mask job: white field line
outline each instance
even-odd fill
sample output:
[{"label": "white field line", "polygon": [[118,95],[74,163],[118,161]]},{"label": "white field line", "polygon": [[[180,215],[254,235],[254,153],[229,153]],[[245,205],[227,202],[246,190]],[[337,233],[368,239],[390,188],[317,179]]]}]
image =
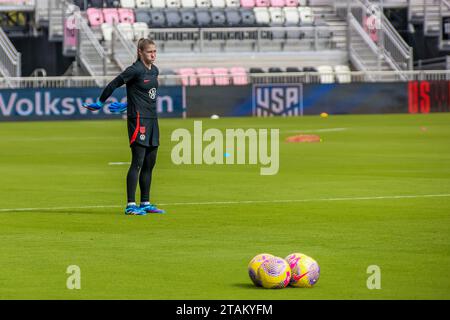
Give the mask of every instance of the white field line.
[{"label": "white field line", "polygon": [[[291,203],[314,202],[337,201],[351,201],[374,200],[404,199],[421,198],[450,197],[450,194],[430,194],[426,195],[408,195],[386,196],[364,197],[329,198],[306,199],[276,200],[259,200],[237,201],[224,201],[202,202],[191,202],[169,203],[159,203],[158,206],[171,206],[194,205],[216,205],[239,204],[251,204],[274,203]],[[30,211],[37,211],[42,210],[46,211],[53,210],[86,209],[109,208],[119,208],[124,206],[116,205],[97,205],[95,206],[84,206],[62,207],[32,208],[18,208],[0,209],[0,212]]]},{"label": "white field line", "polygon": [[109,162],[108,165],[129,165],[132,163],[130,162]]},{"label": "white field line", "polygon": [[330,128],[326,129],[320,129],[302,130],[300,129],[296,130],[284,130],[281,132],[292,133],[301,133],[318,132],[332,132],[345,131],[349,129],[347,128]]}]

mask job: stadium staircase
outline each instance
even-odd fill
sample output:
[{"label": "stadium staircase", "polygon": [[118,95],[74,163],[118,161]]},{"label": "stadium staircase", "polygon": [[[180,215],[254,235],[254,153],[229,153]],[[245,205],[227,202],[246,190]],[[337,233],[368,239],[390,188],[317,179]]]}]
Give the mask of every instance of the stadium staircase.
[{"label": "stadium staircase", "polygon": [[[9,80],[8,77],[21,77],[21,53],[17,51],[13,44],[5,33],[1,27],[0,29],[0,77],[3,77]],[[9,82],[7,86],[12,86]]]},{"label": "stadium staircase", "polygon": [[[347,43],[350,60],[356,69],[362,71],[396,71],[405,79],[407,78],[406,73],[413,69],[413,57],[412,48],[405,42],[392,25],[381,10],[368,0],[355,0],[351,1],[343,0],[335,0],[335,9],[338,15],[347,19],[348,30],[347,37]],[[376,17],[375,31],[371,33],[367,22],[371,16]]]}]

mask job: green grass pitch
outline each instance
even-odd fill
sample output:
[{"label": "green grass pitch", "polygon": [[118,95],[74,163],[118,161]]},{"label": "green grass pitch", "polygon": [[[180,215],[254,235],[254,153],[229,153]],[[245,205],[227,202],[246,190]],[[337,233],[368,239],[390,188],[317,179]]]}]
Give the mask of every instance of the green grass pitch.
[{"label": "green grass pitch", "polygon": [[[130,158],[125,120],[0,123],[0,299],[320,299],[450,299],[450,129],[450,114],[426,115],[386,115],[279,118],[239,118],[203,119],[203,128],[280,128],[280,170],[276,176],[260,176],[259,165],[173,165],[169,154],[175,143],[170,141],[172,130],[181,127],[193,130],[193,119],[160,120],[161,144],[152,184],[152,200],[168,211],[167,215],[124,216],[126,165],[107,165],[111,162],[129,162]],[[253,256],[265,252],[284,257],[293,252],[302,252],[315,258],[322,268],[318,285],[311,289],[288,288],[280,290],[269,290],[253,287],[247,273],[247,264]],[[322,143],[290,144],[283,141],[297,132],[313,133],[322,136]],[[381,290],[369,290],[366,285],[368,265],[378,265],[381,270]],[[78,265],[81,269],[81,290],[66,289],[68,265]],[[17,212],[8,209],[31,208]],[[343,128],[339,131],[315,130]],[[280,202],[274,200],[302,200]]]}]

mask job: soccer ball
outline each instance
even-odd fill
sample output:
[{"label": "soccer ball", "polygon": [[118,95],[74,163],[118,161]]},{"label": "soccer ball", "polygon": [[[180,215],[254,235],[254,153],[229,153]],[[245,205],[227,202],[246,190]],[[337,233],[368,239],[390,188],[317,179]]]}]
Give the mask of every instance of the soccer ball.
[{"label": "soccer ball", "polygon": [[272,257],[267,260],[263,262],[260,266],[258,270],[258,276],[261,282],[261,285],[265,288],[284,288],[289,284],[291,276],[291,270],[288,263],[283,259],[279,257]]},{"label": "soccer ball", "polygon": [[211,115],[211,119],[215,120],[220,118],[219,117],[219,116],[215,114],[213,115]]},{"label": "soccer ball", "polygon": [[252,259],[248,265],[248,272],[251,279],[253,283],[257,286],[261,286],[261,282],[259,278],[257,273],[259,268],[262,263],[272,257],[274,256],[270,254],[263,253],[256,256]]},{"label": "soccer ball", "polygon": [[296,287],[303,287],[310,288],[316,284],[319,278],[320,274],[320,268],[317,262],[312,258],[304,254],[300,253],[295,253],[288,255],[285,259],[289,265],[292,271],[292,277],[291,275],[290,285]]}]

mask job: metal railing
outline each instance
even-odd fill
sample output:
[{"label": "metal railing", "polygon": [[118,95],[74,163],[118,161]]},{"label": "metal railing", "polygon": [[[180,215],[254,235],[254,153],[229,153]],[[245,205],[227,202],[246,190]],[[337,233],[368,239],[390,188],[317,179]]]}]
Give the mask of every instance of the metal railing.
[{"label": "metal railing", "polygon": [[77,58],[81,66],[92,76],[94,76],[99,86],[105,83],[97,77],[104,76],[107,72],[107,66],[108,58],[106,53],[86,21],[78,11],[74,13],[78,22]]},{"label": "metal railing", "polygon": [[66,4],[66,1],[58,0],[50,0],[48,7],[48,17],[49,21],[48,26],[49,41],[57,41],[62,40],[63,35],[64,13],[63,15]]},{"label": "metal railing", "polygon": [[13,77],[21,77],[21,53],[17,51],[1,27],[0,28],[0,75],[7,78],[12,76]]},{"label": "metal railing", "polygon": [[[442,23],[444,17],[446,18],[450,17],[450,2],[446,0],[442,0],[440,1],[439,12],[439,22]],[[448,31],[449,32],[450,32],[450,22],[448,22],[449,24],[447,27],[447,25],[441,26],[440,30],[439,39],[439,47],[442,51],[445,47],[450,47],[450,40],[444,40],[444,32]],[[447,29],[448,28],[448,30],[444,30]]]},{"label": "metal railing", "polygon": [[[358,83],[361,82],[394,82],[417,81],[450,81],[450,70],[421,70],[417,71],[373,71],[367,72],[359,71],[337,72],[326,73],[322,72],[292,72],[270,73],[249,73],[245,75],[249,83],[317,83],[332,82]],[[113,79],[115,76],[109,76],[87,77],[14,77],[0,78],[0,88],[10,88],[9,83],[15,88],[76,88],[99,87],[103,86]],[[185,76],[175,75],[159,75],[159,81],[162,86],[170,83],[170,85],[182,85],[186,78]],[[229,79],[229,84],[233,85],[232,75],[226,75],[204,76],[211,78]],[[339,79],[345,79],[345,81],[339,81]],[[239,77],[244,77],[244,75],[239,75]],[[200,78],[203,76],[194,76]]]},{"label": "metal railing", "polygon": [[[350,15],[355,19],[367,34],[369,26],[366,25],[368,18],[374,19],[375,23],[375,27],[374,34],[370,37],[363,37],[366,44],[373,43],[378,49],[378,61],[377,66],[381,68],[381,58],[394,70],[401,71],[412,70],[413,66],[413,53],[412,48],[408,46],[383,13],[381,8],[366,0],[335,0],[335,7],[336,13],[341,16]],[[348,36],[348,46],[349,52],[351,51],[352,41]],[[350,27],[356,28],[354,21]],[[351,35],[350,30],[348,35]]]},{"label": "metal railing", "polygon": [[245,46],[246,50],[254,52],[265,51],[265,46],[277,46],[280,50],[284,50],[287,45],[291,50],[295,50],[296,45],[303,50],[308,49],[312,50],[331,49],[335,47],[334,43],[332,39],[333,31],[329,26],[301,26],[299,27],[257,27],[235,28],[200,28],[178,29],[150,29],[149,37],[158,42],[164,52],[166,47],[173,45],[187,48],[192,51],[197,52],[223,51],[230,50]]},{"label": "metal railing", "polygon": [[137,47],[135,43],[126,37],[120,29],[115,25],[113,28],[111,47],[112,56],[122,71],[128,66],[132,64],[136,59],[137,51]]}]

